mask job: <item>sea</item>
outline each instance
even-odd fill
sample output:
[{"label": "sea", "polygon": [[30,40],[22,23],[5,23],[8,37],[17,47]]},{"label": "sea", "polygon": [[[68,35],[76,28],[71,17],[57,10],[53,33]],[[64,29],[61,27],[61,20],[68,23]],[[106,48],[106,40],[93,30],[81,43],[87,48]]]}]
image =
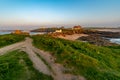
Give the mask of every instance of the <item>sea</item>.
[{"label": "sea", "polygon": [[120,44],[120,38],[113,38],[109,39],[112,43],[115,43]]},{"label": "sea", "polygon": [[10,34],[12,32],[8,31],[0,31],[0,35]]},{"label": "sea", "polygon": [[[13,32],[11,31],[0,31],[0,35],[11,34]],[[46,32],[30,32],[30,35],[34,35],[41,34],[46,34]]]},{"label": "sea", "polygon": [[30,35],[34,35],[41,34],[46,34],[46,32],[30,32]]},{"label": "sea", "polygon": [[[109,38],[109,40],[113,43],[120,44],[120,38]],[[10,34],[12,32],[10,31],[0,31],[0,35]],[[41,34],[45,34],[45,32],[30,32],[30,35],[34,35]]]}]

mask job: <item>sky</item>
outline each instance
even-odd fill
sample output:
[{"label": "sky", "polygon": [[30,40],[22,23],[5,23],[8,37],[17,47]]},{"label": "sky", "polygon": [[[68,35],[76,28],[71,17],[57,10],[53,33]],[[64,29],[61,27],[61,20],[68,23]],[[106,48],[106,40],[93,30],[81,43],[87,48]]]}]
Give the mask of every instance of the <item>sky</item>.
[{"label": "sky", "polygon": [[65,26],[70,27],[74,25],[80,25],[86,27],[119,27],[120,25],[120,0],[0,0],[0,29],[34,29],[40,27],[48,27]]}]

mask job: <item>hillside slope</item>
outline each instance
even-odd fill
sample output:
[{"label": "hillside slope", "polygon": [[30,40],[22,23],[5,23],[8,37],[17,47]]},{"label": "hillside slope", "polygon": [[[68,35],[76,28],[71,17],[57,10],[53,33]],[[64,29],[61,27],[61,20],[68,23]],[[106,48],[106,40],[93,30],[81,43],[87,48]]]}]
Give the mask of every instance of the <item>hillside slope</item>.
[{"label": "hillside slope", "polygon": [[33,44],[37,47],[46,51],[52,52],[51,53],[55,58],[56,56],[56,62],[59,63],[63,64],[66,69],[63,71],[66,73],[70,73],[78,75],[82,75],[83,76],[88,80],[119,80],[120,78],[120,46],[112,47],[103,47],[92,45],[91,44],[78,41],[72,41],[56,38],[51,37],[51,36],[46,35],[43,35],[39,36],[34,36],[32,37],[34,41]]}]

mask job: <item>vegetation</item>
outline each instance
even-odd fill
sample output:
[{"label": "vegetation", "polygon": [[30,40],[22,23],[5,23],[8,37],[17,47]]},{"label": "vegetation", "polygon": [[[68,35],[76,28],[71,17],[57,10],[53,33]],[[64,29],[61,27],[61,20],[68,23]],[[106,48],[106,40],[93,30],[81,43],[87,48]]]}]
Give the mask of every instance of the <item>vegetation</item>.
[{"label": "vegetation", "polygon": [[2,56],[0,56],[0,80],[53,80],[51,77],[44,74],[40,73],[36,70],[33,68],[33,64],[32,63],[29,59],[27,54],[25,52],[19,51],[14,51],[9,53],[8,53]]},{"label": "vegetation", "polygon": [[70,69],[72,70],[66,71],[77,75],[82,75],[88,80],[120,80],[120,46],[112,47],[103,47],[92,45],[91,44],[78,41],[71,41],[58,38],[56,38],[46,35],[42,35],[38,36],[32,36],[33,40],[34,40],[33,44],[37,47],[44,50],[52,52],[50,53],[56,57],[56,62],[63,64],[65,67]]},{"label": "vegetation", "polygon": [[6,35],[0,35],[0,47],[1,47],[14,43],[24,40],[25,36],[26,35],[18,35],[8,34]]}]

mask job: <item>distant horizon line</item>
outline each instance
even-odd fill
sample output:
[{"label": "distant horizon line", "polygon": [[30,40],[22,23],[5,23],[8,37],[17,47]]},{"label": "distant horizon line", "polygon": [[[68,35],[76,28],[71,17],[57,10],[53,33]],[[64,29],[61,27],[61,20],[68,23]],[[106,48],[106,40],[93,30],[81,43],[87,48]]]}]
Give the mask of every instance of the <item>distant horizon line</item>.
[{"label": "distant horizon line", "polygon": [[21,26],[13,26],[15,25],[11,26],[1,26],[0,24],[0,27],[71,27],[81,25],[79,26],[86,27],[120,27],[120,25],[118,26],[108,26],[110,25],[104,26],[106,25],[98,26],[94,26],[86,25],[88,26],[84,25],[77,24],[75,25],[29,25],[23,26],[25,25]]},{"label": "distant horizon line", "polygon": [[[110,29],[117,29],[117,28],[120,28],[120,26],[117,27],[111,27],[109,26],[109,27],[107,26],[105,27],[105,26],[93,26],[93,27],[90,27],[90,26],[82,26],[83,28],[99,28],[99,29],[103,29],[104,27],[105,29],[109,29],[110,28]],[[9,30],[9,31],[13,31],[13,30],[34,30],[35,29],[43,28],[42,26],[40,27],[39,26],[37,28],[34,28],[34,29],[29,29],[29,28],[26,28],[26,29],[22,28],[20,29],[19,28],[17,29],[17,28],[14,28],[14,29],[11,28],[11,29],[6,28],[6,29],[2,29],[0,28],[0,31]],[[59,27],[44,27],[44,28],[59,28],[63,26],[59,26]],[[75,26],[71,26],[71,27],[65,27],[64,25],[63,27],[65,27],[65,28],[71,28]],[[76,26],[76,25],[75,25]],[[17,26],[16,27],[17,27]],[[33,26],[32,26],[33,27]]]}]

